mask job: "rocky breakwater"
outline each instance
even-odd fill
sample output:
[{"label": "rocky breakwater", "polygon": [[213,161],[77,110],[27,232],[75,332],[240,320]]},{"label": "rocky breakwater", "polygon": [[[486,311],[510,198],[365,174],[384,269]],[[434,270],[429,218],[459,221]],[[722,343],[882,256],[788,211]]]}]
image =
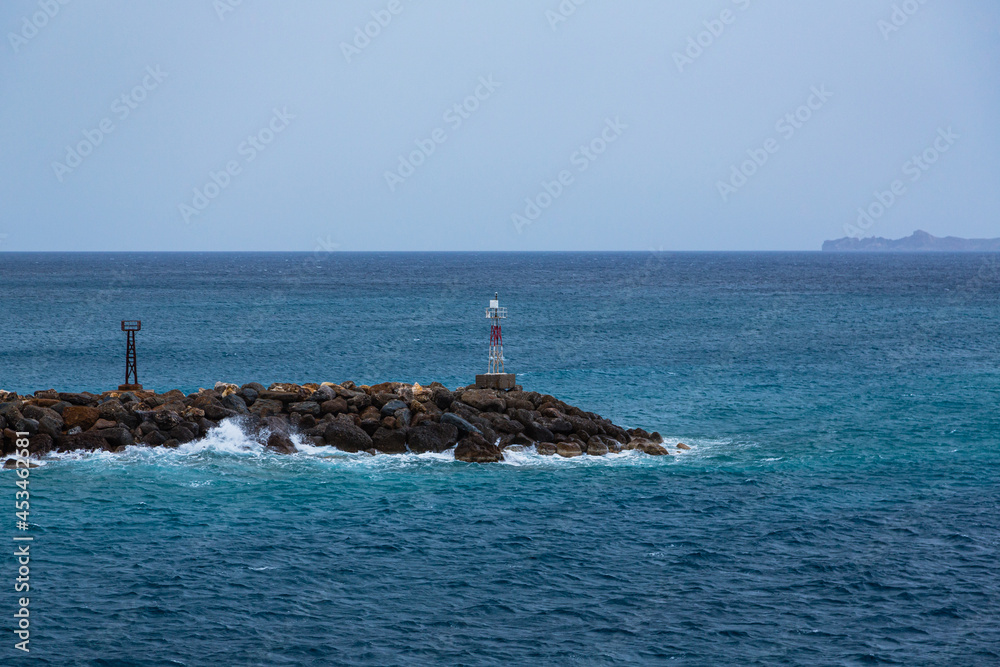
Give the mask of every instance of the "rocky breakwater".
[{"label": "rocky breakwater", "polygon": [[[509,391],[463,387],[453,391],[436,382],[426,386],[391,381],[369,386],[347,383],[247,385],[222,384],[187,395],[176,389],[161,394],[150,391],[111,391],[100,394],[40,390],[29,396],[0,391],[0,427],[4,454],[13,453],[17,432],[28,433],[31,454],[39,457],[53,451],[94,450],[119,451],[131,445],[175,447],[202,437],[224,420],[234,419],[249,437],[280,453],[296,452],[295,440],[331,446],[343,451],[376,454],[443,452],[453,450],[457,460],[480,463],[501,461],[504,451],[534,447],[540,455],[601,456],[626,450],[638,450],[651,455],[672,454],[659,434],[637,429],[625,429],[596,414],[575,407],[548,395],[516,388]],[[676,449],[688,449],[680,442]]]}]

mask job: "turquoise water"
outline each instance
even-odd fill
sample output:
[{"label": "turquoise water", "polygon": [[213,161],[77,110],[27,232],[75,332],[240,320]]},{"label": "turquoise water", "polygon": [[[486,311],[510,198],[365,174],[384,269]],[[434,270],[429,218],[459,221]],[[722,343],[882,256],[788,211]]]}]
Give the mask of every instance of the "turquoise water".
[{"label": "turquoise water", "polygon": [[[508,365],[524,386],[694,447],[682,456],[560,459],[524,454],[495,466],[468,465],[435,455],[367,458],[316,448],[288,457],[264,453],[231,425],[181,449],[62,456],[32,471],[32,661],[42,664],[719,664],[995,664],[1000,661],[1000,605],[997,560],[1000,531],[1000,349],[1000,259],[985,255],[671,254],[270,254],[0,255],[0,388],[24,392],[42,388],[101,390],[122,382],[124,345],[118,319],[143,319],[138,345],[140,381],[149,388],[194,390],[218,381],[400,380],[465,385],[485,366],[489,332],[481,311],[495,290],[510,312],[503,331]],[[0,575],[12,582],[16,565],[10,556],[0,562]],[[0,603],[13,613],[15,596],[5,583]],[[17,658],[11,638],[0,649],[4,662]],[[14,476],[4,471],[0,483],[13,500]]]}]

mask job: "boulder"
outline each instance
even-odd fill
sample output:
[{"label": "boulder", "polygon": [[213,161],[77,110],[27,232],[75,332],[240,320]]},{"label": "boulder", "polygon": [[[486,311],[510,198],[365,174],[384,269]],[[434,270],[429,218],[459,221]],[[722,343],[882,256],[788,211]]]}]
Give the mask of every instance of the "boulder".
[{"label": "boulder", "polygon": [[291,413],[308,414],[315,416],[321,416],[321,409],[319,404],[313,401],[304,401],[302,402],[293,402],[288,405],[288,410]]},{"label": "boulder", "polygon": [[464,437],[470,434],[477,434],[482,435],[480,429],[473,425],[468,421],[451,412],[447,412],[441,415],[440,424],[449,424],[456,427],[460,437]]},{"label": "boulder", "polygon": [[455,449],[455,459],[460,461],[481,463],[500,462],[503,458],[502,451],[495,445],[488,443],[482,436],[477,433],[470,433],[457,442]]},{"label": "boulder", "polygon": [[301,400],[300,394],[297,392],[272,390],[270,389],[259,393],[258,401],[262,400],[275,401],[282,403],[288,403],[297,402]]},{"label": "boulder", "polygon": [[554,433],[558,433],[566,435],[573,433],[574,429],[572,424],[567,419],[561,418],[557,418],[549,420],[544,426]]},{"label": "boulder", "polygon": [[426,422],[407,430],[407,443],[411,451],[415,453],[434,452],[443,452],[457,444],[458,436],[458,428],[452,424],[444,423]]},{"label": "boulder", "polygon": [[592,436],[590,440],[587,442],[586,453],[591,456],[603,456],[609,454],[609,447],[597,436]]},{"label": "boulder", "polygon": [[524,434],[533,440],[539,442],[552,442],[554,439],[554,433],[547,428],[536,422],[530,422],[525,425]]},{"label": "boulder", "polygon": [[38,432],[39,422],[33,419],[22,417],[22,418],[14,422],[14,430],[20,432],[26,432],[30,435],[34,435]]},{"label": "boulder", "polygon": [[279,453],[286,454],[296,453],[297,449],[291,439],[287,434],[274,432],[269,435],[266,445],[267,448]]},{"label": "boulder", "polygon": [[86,406],[96,402],[97,397],[88,392],[78,393],[64,393],[60,392],[58,395],[59,400],[69,403],[76,406]]},{"label": "boulder", "polygon": [[498,412],[504,412],[506,409],[506,404],[504,400],[498,396],[496,390],[486,389],[475,389],[464,391],[459,398],[462,402],[475,408],[481,411]]},{"label": "boulder", "polygon": [[676,446],[677,449],[682,450],[689,450],[692,448],[684,443],[678,443]]},{"label": "boulder", "polygon": [[372,438],[362,428],[342,421],[334,421],[327,425],[323,436],[326,443],[346,452],[353,452],[364,451],[372,448],[373,444]]},{"label": "boulder", "polygon": [[407,433],[405,429],[389,429],[381,427],[373,434],[372,438],[373,447],[380,452],[388,454],[400,453],[407,452],[406,447]]},{"label": "boulder", "polygon": [[54,444],[54,437],[46,433],[39,433],[29,438],[29,455],[39,457],[43,456],[53,450]]},{"label": "boulder", "polygon": [[226,394],[220,401],[222,407],[244,415],[250,413],[245,399],[240,394],[236,393]]},{"label": "boulder", "polygon": [[284,409],[284,405],[281,401],[270,399],[258,398],[249,408],[251,414],[255,414],[262,418],[268,416],[282,413]]},{"label": "boulder", "polygon": [[86,432],[73,435],[64,435],[56,438],[54,443],[56,451],[95,450],[105,450],[109,449],[108,442],[96,432]]},{"label": "boulder", "polygon": [[556,444],[556,453],[560,456],[568,458],[579,456],[583,453],[579,444],[575,442],[564,442]]},{"label": "boulder", "polygon": [[118,423],[115,421],[102,418],[97,420],[93,426],[88,430],[100,430],[114,428],[118,426]]},{"label": "boulder", "polygon": [[99,436],[105,440],[108,444],[108,449],[112,451],[130,446],[134,444],[133,437],[129,429],[122,427],[113,427],[97,431],[97,430],[88,432]]},{"label": "boulder", "polygon": [[64,424],[57,412],[53,415],[44,415],[38,422],[38,433],[46,434],[53,438],[58,437],[62,432]]},{"label": "boulder", "polygon": [[93,426],[100,417],[100,413],[97,408],[83,405],[74,405],[64,408],[62,416],[66,429],[78,426],[83,430],[87,430]]},{"label": "boulder", "polygon": [[446,410],[449,409],[454,399],[454,394],[448,389],[441,386],[436,386],[432,388],[432,400],[437,407],[442,410]]},{"label": "boulder", "polygon": [[[321,412],[323,414],[334,414],[334,415],[348,412],[348,404],[344,397],[338,397],[325,401],[320,404]],[[375,413],[377,415],[379,411],[375,408],[369,406]]]},{"label": "boulder", "polygon": [[398,410],[403,409],[407,409],[407,404],[401,400],[397,399],[393,399],[384,403],[380,409],[380,413],[383,417],[393,415]]},{"label": "boulder", "polygon": [[178,412],[166,410],[152,412],[152,419],[159,430],[166,432],[180,425],[184,420]]},{"label": "boulder", "polygon": [[259,395],[258,391],[251,387],[244,385],[237,394],[242,398],[248,407],[252,405],[257,399]]},{"label": "boulder", "polygon": [[148,446],[154,447],[163,445],[169,438],[159,431],[154,430],[146,433],[139,441]]},{"label": "boulder", "polygon": [[183,424],[171,429],[168,434],[169,438],[177,440],[181,444],[187,443],[192,441],[197,437],[196,433]]}]

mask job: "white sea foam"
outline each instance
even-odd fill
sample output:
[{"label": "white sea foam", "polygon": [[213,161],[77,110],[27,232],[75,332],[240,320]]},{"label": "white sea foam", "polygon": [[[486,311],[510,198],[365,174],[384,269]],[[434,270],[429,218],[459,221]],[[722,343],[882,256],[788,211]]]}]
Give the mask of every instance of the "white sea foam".
[{"label": "white sea foam", "polygon": [[[348,453],[328,445],[317,445],[299,434],[290,435],[297,451],[290,455],[274,453],[246,434],[237,420],[225,420],[204,437],[174,448],[132,446],[118,453],[81,451],[52,453],[40,462],[43,466],[48,461],[105,461],[109,463],[160,463],[170,465],[196,465],[204,461],[223,458],[252,460],[269,465],[271,461],[278,463],[311,462],[325,466],[385,470],[438,464],[467,465],[454,459],[454,448],[438,453],[372,455],[366,452]],[[514,467],[559,467],[662,465],[691,456],[702,458],[733,450],[734,442],[727,440],[705,440],[670,436],[663,439],[672,456],[652,457],[637,451],[624,451],[599,457],[583,456],[567,458],[556,455],[540,455],[534,446],[519,450],[505,450],[501,464]],[[692,450],[676,450],[676,442],[686,442]],[[263,430],[261,436],[265,440],[269,432]]]}]

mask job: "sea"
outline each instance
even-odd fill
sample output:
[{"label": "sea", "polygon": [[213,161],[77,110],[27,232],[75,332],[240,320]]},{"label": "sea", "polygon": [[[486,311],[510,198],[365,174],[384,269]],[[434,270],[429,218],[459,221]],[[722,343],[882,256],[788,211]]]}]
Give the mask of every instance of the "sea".
[{"label": "sea", "polygon": [[[489,325],[484,311],[496,292],[509,317],[502,323],[506,368],[525,389],[547,393],[627,427],[641,427],[692,448],[669,457],[629,453],[568,459],[515,452],[498,464],[466,464],[444,455],[369,456],[304,445],[294,456],[268,453],[227,422],[199,441],[175,448],[54,455],[30,471],[30,528],[15,529],[15,472],[0,471],[0,524],[8,546],[0,552],[0,664],[58,665],[1000,665],[1000,255],[801,253],[315,253],[0,253],[0,390],[103,391],[124,382],[125,318],[142,320],[137,340],[138,380],[148,389],[192,392],[224,382],[441,382],[452,388],[469,384],[487,367]],[[18,569],[12,537],[30,535],[30,654],[15,649]]]}]

